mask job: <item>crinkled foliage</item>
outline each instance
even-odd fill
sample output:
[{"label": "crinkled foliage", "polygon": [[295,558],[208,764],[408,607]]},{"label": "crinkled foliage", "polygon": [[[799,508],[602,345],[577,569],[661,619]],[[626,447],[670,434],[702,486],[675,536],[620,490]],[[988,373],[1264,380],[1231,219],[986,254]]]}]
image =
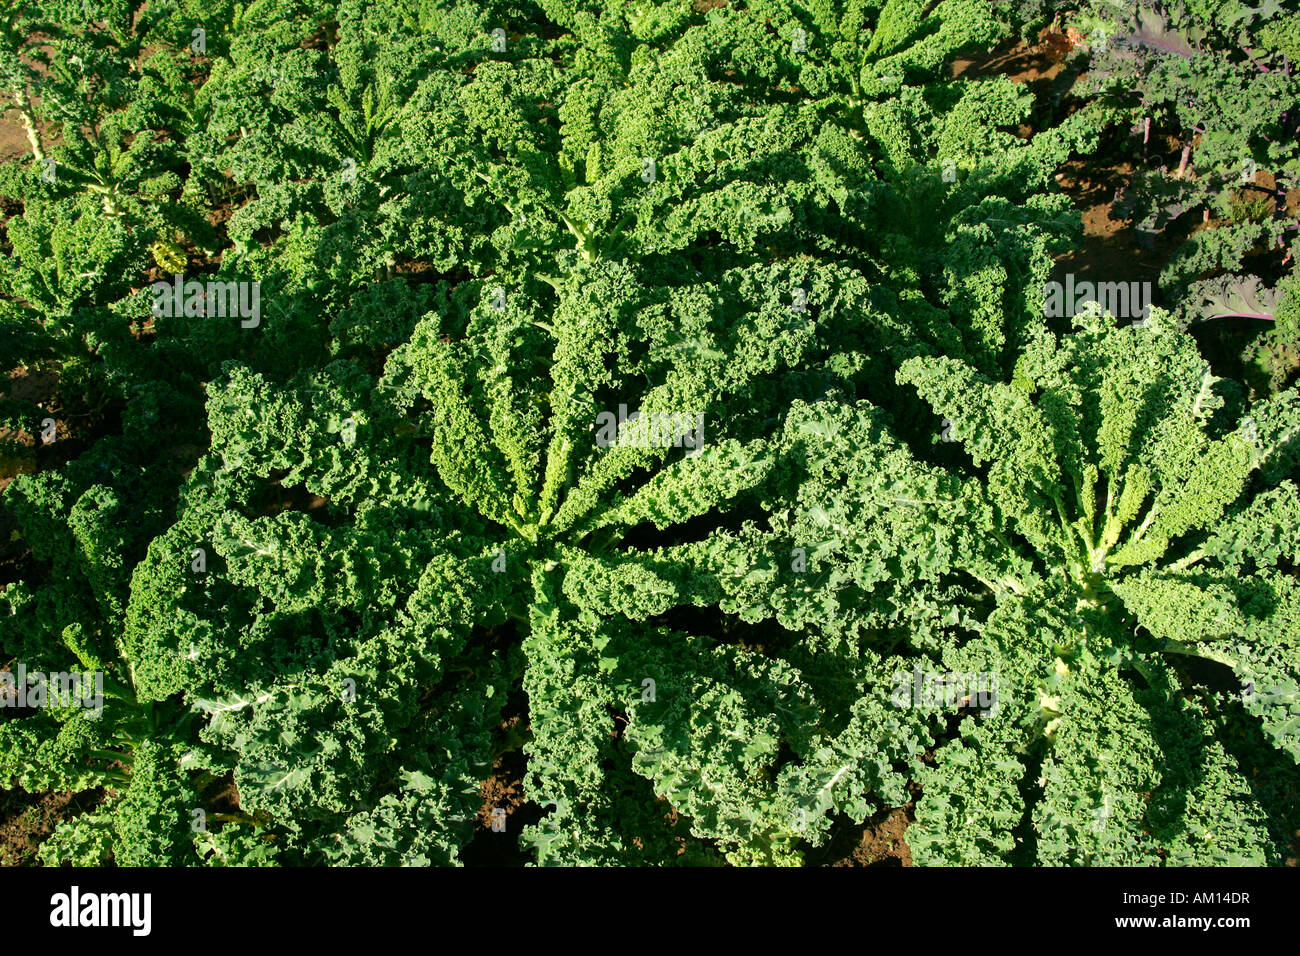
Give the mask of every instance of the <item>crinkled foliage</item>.
[{"label": "crinkled foliage", "polygon": [[[483,815],[484,781],[522,763],[532,819],[518,842],[535,864],[792,864],[827,842],[832,829],[920,797],[908,838],[919,862],[1277,862],[1294,817],[1296,734],[1296,397],[1288,392],[1248,410],[1163,315],[1124,331],[1096,318],[1057,341],[1043,325],[1041,287],[1082,228],[1051,176],[1072,153],[1091,149],[1111,113],[1093,103],[1022,140],[1033,99],[1006,79],[948,79],[951,58],[1008,31],[984,0],[695,3],[297,0],[250,4],[184,3],[50,5],[8,19],[0,83],[29,85],[37,140],[69,168],[50,183],[30,161],[3,165],[0,193],[20,207],[5,225],[1,355],[56,371],[60,407],[95,424],[95,442],[54,444],[0,498],[17,574],[0,596],[0,646],[31,669],[104,671],[103,714],[69,706],[0,714],[0,781],[96,793],[92,810],[62,823],[41,850],[45,863],[142,865],[458,865]],[[258,325],[202,310],[151,316],[151,281],[177,273],[261,284]],[[996,702],[909,697],[932,672],[997,675]],[[46,410],[17,392],[0,406],[7,426],[34,435]],[[45,72],[20,57],[37,25],[50,40]],[[207,49],[188,45],[201,12]]]}]

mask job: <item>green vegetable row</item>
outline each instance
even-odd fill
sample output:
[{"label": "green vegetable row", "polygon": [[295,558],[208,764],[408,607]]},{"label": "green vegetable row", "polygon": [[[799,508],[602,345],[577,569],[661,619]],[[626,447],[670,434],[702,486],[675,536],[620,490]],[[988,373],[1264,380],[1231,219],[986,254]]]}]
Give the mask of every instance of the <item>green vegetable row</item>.
[{"label": "green vegetable row", "polygon": [[[47,865],[459,865],[484,807],[483,782],[517,757],[528,807],[505,824],[536,865],[800,865],[842,827],[914,801],[907,840],[918,864],[1278,865],[1300,820],[1300,398],[1280,364],[1254,389],[1210,367],[1178,305],[1134,323],[1087,308],[1071,320],[1045,315],[1054,259],[1083,242],[1082,221],[1054,174],[1133,121],[1115,90],[1047,103],[1005,77],[950,78],[958,53],[990,49],[1052,6],[965,0],[752,0],[748,2],[221,0],[44,2],[6,6],[0,82],[31,150],[0,167],[0,365],[0,464],[0,660],[42,672],[103,671],[104,707],[0,708],[0,785],[94,792],[93,809],[63,821],[39,851]],[[996,684],[996,706],[899,697],[912,675],[980,675]],[[693,423],[690,440],[656,441],[627,426],[613,443],[600,415]]]}]

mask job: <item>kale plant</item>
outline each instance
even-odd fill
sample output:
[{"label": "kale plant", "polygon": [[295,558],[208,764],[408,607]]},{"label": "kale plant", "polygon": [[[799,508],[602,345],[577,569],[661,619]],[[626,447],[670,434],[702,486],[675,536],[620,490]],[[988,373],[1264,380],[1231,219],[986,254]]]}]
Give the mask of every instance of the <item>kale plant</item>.
[{"label": "kale plant", "polygon": [[[0,495],[0,646],[11,669],[101,676],[100,704],[0,708],[0,783],[93,794],[93,809],[63,821],[41,848],[43,862],[133,865],[460,865],[484,815],[484,783],[517,767],[526,804],[505,827],[535,865],[796,865],[884,809],[915,806],[908,841],[921,863],[1279,863],[1296,814],[1297,397],[1287,390],[1247,408],[1242,389],[1213,376],[1178,321],[1160,312],[1135,329],[1092,314],[1059,341],[1046,326],[1042,290],[1057,257],[1081,241],[1081,220],[1052,178],[1128,107],[1104,96],[1024,137],[1033,95],[1005,78],[950,79],[957,53],[994,44],[1014,29],[984,0],[711,3],[608,0],[268,0],[252,4],[179,2],[10,5],[0,75],[32,152],[3,166],[3,357],[14,370],[1,437],[26,455]],[[1289,309],[1265,287],[1197,287],[1227,308]],[[1016,28],[1056,7],[1024,3]],[[953,672],[997,678],[957,689]],[[52,395],[22,393],[47,375]]]}]

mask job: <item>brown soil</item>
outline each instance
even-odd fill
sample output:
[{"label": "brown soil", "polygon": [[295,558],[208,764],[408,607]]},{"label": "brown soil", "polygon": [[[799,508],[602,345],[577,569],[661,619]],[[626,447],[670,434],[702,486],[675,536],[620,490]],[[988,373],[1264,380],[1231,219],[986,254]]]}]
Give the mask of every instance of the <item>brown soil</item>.
[{"label": "brown soil", "polygon": [[[1082,213],[1085,241],[1080,247],[1058,257],[1053,277],[1059,279],[1066,273],[1074,273],[1078,278],[1108,281],[1155,281],[1174,244],[1161,237],[1154,255],[1148,250],[1140,250],[1128,222],[1110,217],[1117,197],[1129,183],[1136,170],[1130,161],[1107,162],[1094,159],[1068,161],[1057,174],[1057,182]],[[1074,44],[1063,34],[1046,27],[1032,44],[1010,38],[988,53],[957,58],[952,65],[951,76],[973,79],[1001,76],[1029,87],[1040,107],[1049,101],[1052,88],[1065,71]],[[1022,138],[1032,134],[1035,124],[1022,124],[1017,132]],[[1167,142],[1167,151],[1176,156],[1182,146]]]},{"label": "brown soil", "polygon": [[1028,84],[1036,94],[1044,93],[1063,71],[1072,47],[1071,42],[1062,34],[1045,27],[1033,44],[1014,39],[1005,40],[991,51],[972,54],[954,59],[950,69],[950,76],[954,78],[977,79],[1002,75],[1016,83]]},{"label": "brown soil", "polygon": [[0,120],[0,162],[15,159],[30,151],[30,146],[23,128],[16,111],[12,111]]},{"label": "brown soil", "polygon": [[39,847],[53,832],[59,823],[89,810],[100,800],[100,794],[96,791],[77,793],[71,791],[30,794],[20,789],[0,790],[0,866],[28,866],[38,864],[37,854]]},{"label": "brown soil", "polygon": [[212,782],[203,790],[201,795],[205,808],[213,814],[237,814],[241,812],[239,803],[240,799],[239,791],[233,779],[233,773],[228,773],[224,776]]},{"label": "brown soil", "polygon": [[[35,464],[31,471],[40,472],[57,467],[77,457],[102,433],[105,417],[104,403],[90,408],[91,397],[81,392],[73,393],[71,405],[66,401],[67,395],[61,391],[60,376],[54,372],[20,369],[10,373],[10,382],[0,388],[11,397],[32,402],[41,408],[40,419],[51,418],[55,421],[54,441],[42,442],[39,435],[30,435],[23,431],[9,432],[10,449],[31,448]],[[0,491],[9,484],[7,480],[0,484]]]},{"label": "brown soil", "polygon": [[[329,505],[329,500],[312,492],[301,486],[285,488],[279,479],[271,481],[272,498],[268,503],[265,512],[269,517],[287,511],[313,512]],[[187,466],[183,474],[187,474],[197,461],[197,455],[192,458],[182,457],[197,449],[201,456],[202,450],[192,445],[177,445],[171,452],[178,465]]]},{"label": "brown soil", "polygon": [[[1288,190],[1284,210],[1285,214],[1292,218],[1300,218],[1300,188]],[[1256,185],[1271,192],[1277,188],[1277,182],[1273,172],[1266,170],[1257,170],[1254,181]],[[1271,197],[1268,206],[1268,215],[1273,215],[1276,211],[1276,204]],[[1248,190],[1243,190],[1244,194],[1249,194]]]},{"label": "brown soil", "polygon": [[7,388],[8,396],[16,400],[28,401],[44,404],[52,400],[57,393],[58,375],[52,372],[39,372],[27,370],[16,370],[9,375],[10,382]]},{"label": "brown soil", "polygon": [[[31,146],[17,108],[8,93],[0,107],[0,162],[18,158],[31,153]],[[49,144],[57,139],[51,133],[49,123],[36,119],[35,124],[36,133],[47,152]],[[21,57],[23,64],[44,76],[50,72],[44,62],[25,54]],[[40,106],[41,99],[28,88],[30,104],[34,107]],[[47,44],[39,44],[38,49],[47,55],[53,54],[53,48]],[[45,35],[38,31],[31,34],[26,38],[30,41],[45,39]]]},{"label": "brown soil", "polygon": [[1082,213],[1085,241],[1077,248],[1057,257],[1053,276],[1058,280],[1067,272],[1081,279],[1121,282],[1149,281],[1155,284],[1163,265],[1172,253],[1174,244],[1162,234],[1157,240],[1155,253],[1140,248],[1128,222],[1111,217],[1115,202],[1134,174],[1134,166],[1126,161],[1103,166],[1093,161],[1071,160],[1064,165],[1056,177],[1058,183]]},{"label": "brown soil", "polygon": [[[57,373],[18,369],[10,373],[6,384],[0,388],[0,393],[14,400],[33,402],[45,409],[56,421],[56,441],[66,437],[67,425],[54,413],[58,387]],[[19,430],[0,428],[0,493],[18,475],[39,471],[39,451],[38,436]]]},{"label": "brown soil", "polygon": [[[526,771],[526,759],[519,745],[526,727],[526,716],[521,712],[508,717],[500,726],[500,732],[510,748],[495,760],[491,774],[481,785],[480,792],[482,799],[472,838],[461,850],[459,858],[466,866],[495,866],[514,867],[528,865],[532,856],[519,847],[518,836],[522,828],[539,820],[543,814],[541,809],[528,801],[524,791],[523,778]],[[505,810],[504,829],[493,831],[494,810]],[[497,814],[498,827],[502,818]]]},{"label": "brown soil", "polygon": [[[510,819],[525,803],[522,775],[522,768],[514,766],[520,761],[509,760],[514,754],[506,753],[494,762],[492,775],[483,782],[480,791],[483,801],[477,817],[479,827],[492,831],[493,810],[503,809],[506,815],[505,830],[511,830]],[[502,728],[508,733],[521,731],[522,717],[514,716],[503,722]]]},{"label": "brown soil", "polygon": [[891,865],[912,866],[911,850],[905,841],[904,834],[907,827],[912,821],[907,811],[900,807],[886,812],[883,818],[876,816],[867,826],[859,844],[848,858],[837,861],[833,866],[866,866]]},{"label": "brown soil", "polygon": [[808,852],[805,858],[808,865],[826,867],[913,866],[912,856],[905,838],[905,830],[913,821],[913,803],[909,802],[906,806],[882,810],[864,823],[851,826],[838,823],[832,826],[830,842],[825,846]]}]

